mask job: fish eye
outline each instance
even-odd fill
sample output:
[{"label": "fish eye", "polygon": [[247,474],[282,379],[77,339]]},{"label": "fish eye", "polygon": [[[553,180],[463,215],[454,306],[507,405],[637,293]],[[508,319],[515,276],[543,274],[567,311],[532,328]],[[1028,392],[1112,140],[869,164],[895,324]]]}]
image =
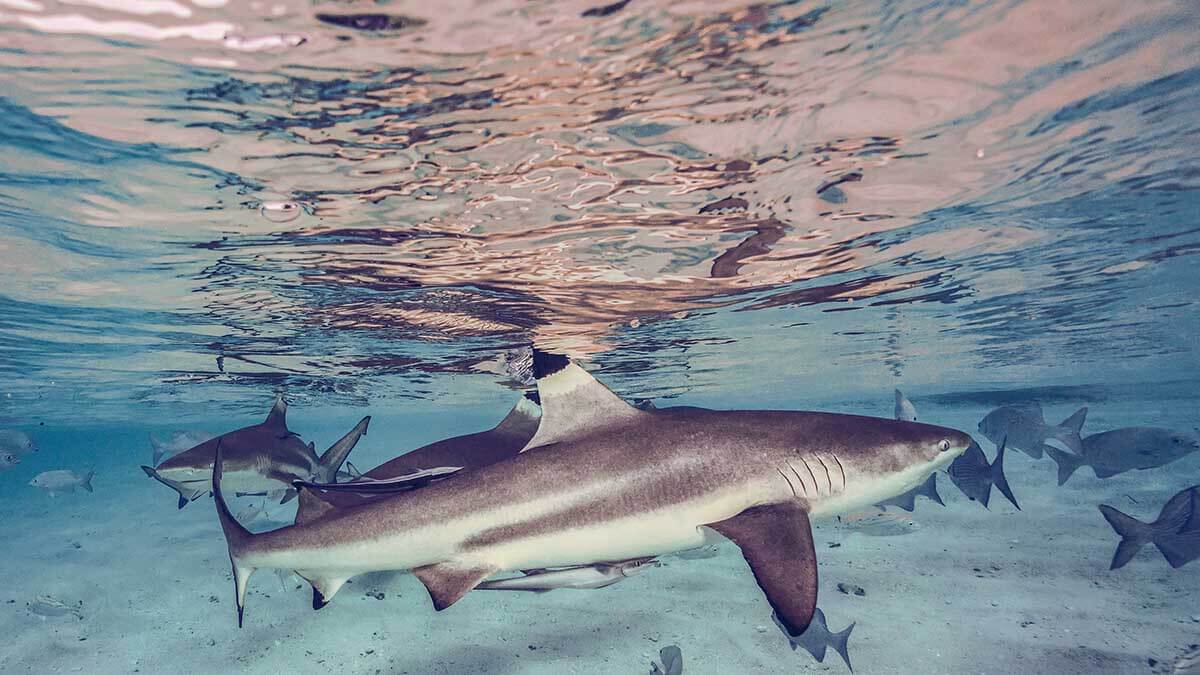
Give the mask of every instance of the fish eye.
[{"label": "fish eye", "polygon": [[948,451],[950,449],[951,445],[950,441],[946,439],[942,439],[938,444],[939,451],[944,452]]}]

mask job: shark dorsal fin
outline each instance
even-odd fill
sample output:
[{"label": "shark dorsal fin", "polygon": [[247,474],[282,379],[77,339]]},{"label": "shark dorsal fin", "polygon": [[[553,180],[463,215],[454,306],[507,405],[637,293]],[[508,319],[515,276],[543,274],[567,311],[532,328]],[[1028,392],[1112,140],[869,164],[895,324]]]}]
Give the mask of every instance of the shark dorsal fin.
[{"label": "shark dorsal fin", "polygon": [[281,393],[277,398],[272,408],[263,424],[265,426],[287,430],[286,422],[287,404]]},{"label": "shark dorsal fin", "polygon": [[582,436],[604,427],[621,423],[647,414],[631,406],[567,357],[534,349],[533,364],[542,410],[538,428],[532,439],[525,445],[525,450]]}]

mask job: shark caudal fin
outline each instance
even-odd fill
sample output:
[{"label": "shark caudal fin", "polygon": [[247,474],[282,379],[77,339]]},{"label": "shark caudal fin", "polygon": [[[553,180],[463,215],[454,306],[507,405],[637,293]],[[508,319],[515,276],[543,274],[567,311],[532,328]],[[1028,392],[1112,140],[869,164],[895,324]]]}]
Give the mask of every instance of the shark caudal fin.
[{"label": "shark caudal fin", "polygon": [[567,357],[542,351],[535,348],[533,352],[533,368],[542,409],[537,431],[522,451],[585,435],[610,425],[619,424],[646,414],[626,402]]},{"label": "shark caudal fin", "polygon": [[1099,509],[1104,517],[1122,539],[1115,552],[1109,570],[1114,570],[1124,566],[1134,557],[1141,548],[1151,541],[1153,534],[1151,526],[1123,513],[1108,505],[1100,504]]},{"label": "shark caudal fin", "polygon": [[830,645],[843,659],[850,671],[853,672],[853,668],[851,662],[848,652],[848,640],[856,624],[854,621],[847,628],[840,632],[836,633],[830,633],[829,640]]},{"label": "shark caudal fin", "polygon": [[990,466],[990,476],[992,484],[999,489],[1002,494],[1019,510],[1021,509],[1008,483],[1003,470],[1003,461],[1005,452],[1007,437],[1003,437],[999,446],[996,457]]},{"label": "shark caudal fin", "polygon": [[1045,452],[1057,463],[1057,477],[1058,485],[1061,486],[1065,484],[1077,469],[1084,465],[1085,461],[1084,458],[1076,454],[1066,452],[1050,446],[1044,446]]},{"label": "shark caudal fin", "polygon": [[221,444],[219,440],[216,447],[211,487],[217,512],[227,543],[235,585],[235,598],[238,616],[238,625],[240,629],[243,625],[245,594],[249,579],[255,568],[240,563],[239,557],[254,537],[252,533],[238,522],[229,509],[220,488],[223,465]]},{"label": "shark caudal fin", "polygon": [[1059,426],[1050,428],[1049,437],[1059,441],[1069,450],[1077,455],[1083,455],[1082,443],[1080,433],[1088,411],[1088,407],[1083,407],[1067,418]]},{"label": "shark caudal fin", "polygon": [[371,420],[371,416],[366,416],[349,432],[331,446],[320,458],[315,477],[319,483],[335,482],[338,472],[361,437],[366,434],[368,426]]},{"label": "shark caudal fin", "polygon": [[87,492],[92,493],[94,492],[91,481],[95,475],[95,470],[90,470],[82,477],[81,481],[81,485]]}]

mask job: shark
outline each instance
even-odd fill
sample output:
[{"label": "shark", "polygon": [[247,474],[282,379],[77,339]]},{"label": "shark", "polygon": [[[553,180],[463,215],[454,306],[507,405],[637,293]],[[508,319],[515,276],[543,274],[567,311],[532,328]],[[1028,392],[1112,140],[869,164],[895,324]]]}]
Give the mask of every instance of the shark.
[{"label": "shark", "polygon": [[536,392],[525,393],[504,417],[492,429],[443,439],[410,451],[376,467],[349,482],[327,484],[315,483],[301,484],[295,522],[301,524],[322,516],[337,508],[344,508],[366,502],[387,494],[424,485],[434,480],[459,471],[484,467],[516,455],[524,448],[537,430],[540,413]]},{"label": "shark", "polygon": [[372,571],[409,570],[425,585],[436,611],[445,611],[494,574],[508,570],[563,568],[652,557],[702,546],[716,533],[737,544],[777,621],[791,639],[803,634],[814,614],[819,580],[810,521],[860,509],[908,491],[964,453],[975,441],[961,431],[932,425],[836,413],[765,410],[675,410],[668,413],[636,409],[564,355],[534,350],[533,367],[543,411],[536,432],[519,455],[477,470],[458,473],[424,487],[333,512],[309,523],[253,534],[232,517],[222,493],[224,450],[219,444],[211,483],[217,514],[227,543],[239,626],[243,624],[247,584],[257,569],[291,569],[313,586],[313,609],[323,608],[352,576]]},{"label": "shark", "polygon": [[366,432],[371,418],[366,416],[349,432],[318,457],[314,443],[305,444],[299,435],[289,430],[286,423],[287,403],[280,395],[265,420],[261,423],[233,431],[203,442],[164,461],[156,467],[141,466],[145,474],[178,492],[178,509],[210,492],[216,448],[221,445],[226,463],[227,486],[241,494],[281,493],[285,502],[295,495],[293,481],[312,478],[327,482],[333,480],[352,449]]}]

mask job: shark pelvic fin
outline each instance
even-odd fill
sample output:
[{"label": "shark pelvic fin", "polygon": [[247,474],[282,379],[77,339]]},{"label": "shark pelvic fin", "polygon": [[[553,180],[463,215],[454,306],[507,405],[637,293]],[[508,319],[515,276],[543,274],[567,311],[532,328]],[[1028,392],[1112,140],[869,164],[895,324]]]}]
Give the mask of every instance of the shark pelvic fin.
[{"label": "shark pelvic fin", "polygon": [[738,545],[779,621],[791,637],[800,637],[810,624],[816,607],[818,582],[815,552],[808,512],[794,502],[753,507],[732,518],[708,525]]},{"label": "shark pelvic fin", "polygon": [[286,430],[286,415],[288,406],[282,394],[279,394],[272,408],[263,424],[265,426]]},{"label": "shark pelvic fin", "polygon": [[567,357],[533,349],[533,368],[537,383],[542,412],[537,431],[524,448],[528,449],[581,436],[601,428],[646,414],[626,402]]},{"label": "shark pelvic fin", "polygon": [[371,419],[369,415],[360,420],[354,428],[331,446],[325,453],[321,455],[315,477],[318,482],[335,482],[337,473],[346,461],[349,454],[354,448],[361,437],[366,434]]},{"label": "shark pelvic fin", "polygon": [[473,589],[482,581],[497,571],[495,566],[480,564],[463,563],[452,561],[415,568],[411,571],[426,587],[437,611],[442,611],[456,602]]},{"label": "shark pelvic fin", "polygon": [[164,478],[156,469],[145,465],[140,466],[147,476],[154,479],[176,491],[179,495],[178,504],[178,509],[182,509],[189,503],[197,499],[207,493],[207,489],[199,490],[186,488],[178,482]]},{"label": "shark pelvic fin", "polygon": [[221,443],[218,439],[215,454],[211,487],[217,512],[227,543],[235,586],[235,597],[238,615],[238,626],[242,628],[244,612],[245,596],[248,581],[255,568],[241,563],[239,556],[254,536],[251,532],[241,525],[230,511],[221,491],[220,484],[223,471],[223,460]]},{"label": "shark pelvic fin", "polygon": [[327,572],[320,574],[304,571],[295,572],[312,585],[313,595],[312,606],[314,611],[321,609],[329,603],[340,588],[344,586],[350,575],[331,574]]}]

